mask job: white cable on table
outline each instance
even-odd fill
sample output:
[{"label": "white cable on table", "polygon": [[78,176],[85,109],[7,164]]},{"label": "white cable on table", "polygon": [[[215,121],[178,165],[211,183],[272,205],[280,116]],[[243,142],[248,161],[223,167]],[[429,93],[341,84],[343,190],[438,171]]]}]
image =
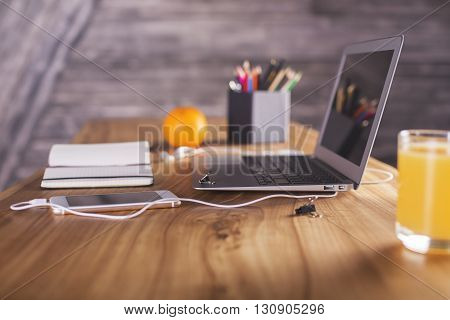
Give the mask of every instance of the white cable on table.
[{"label": "white cable on table", "polygon": [[[154,205],[160,203],[166,203],[174,205],[175,202],[190,202],[212,207],[228,209],[239,208],[247,206],[273,198],[282,198],[301,199],[312,198],[316,199],[321,198],[329,198],[336,197],[337,192],[332,194],[316,195],[302,195],[298,196],[287,194],[274,194],[259,198],[248,202],[231,205],[217,204],[200,200],[185,198],[168,198],[156,200],[148,203],[138,211],[125,215],[113,215],[94,213],[81,212],[52,203],[50,203],[45,199],[36,199],[11,205],[10,209],[14,211],[20,211],[32,208],[41,207],[48,207],[53,209],[55,214],[61,214],[70,213],[77,216],[98,218],[102,219],[119,220],[124,220],[134,218],[139,216]],[[388,177],[379,180],[365,181],[361,181],[361,185],[379,184],[388,182],[394,179],[394,175],[390,172],[385,170],[372,168],[368,168],[365,170],[384,174]]]},{"label": "white cable on table", "polygon": [[374,180],[364,181],[361,182],[361,185],[365,185],[378,184],[386,183],[394,179],[394,174],[386,170],[379,169],[373,168],[366,168],[365,171],[370,171],[378,173],[381,173],[386,175],[386,178],[378,180]]},{"label": "white cable on table", "polygon": [[247,206],[273,198],[282,198],[301,199],[312,198],[316,199],[321,198],[329,198],[336,197],[337,192],[332,194],[316,195],[300,195],[298,196],[286,194],[275,194],[259,198],[248,202],[231,205],[218,204],[189,198],[168,198],[156,200],[148,203],[142,208],[136,212],[125,215],[113,215],[81,212],[61,206],[61,205],[50,203],[45,199],[35,199],[30,201],[18,203],[10,206],[10,209],[14,211],[20,211],[32,208],[41,207],[49,207],[56,211],[55,214],[61,214],[70,213],[79,216],[115,220],[123,220],[137,217],[154,205],[160,203],[168,203],[173,205],[174,202],[190,202],[212,207],[228,209],[238,208]]}]

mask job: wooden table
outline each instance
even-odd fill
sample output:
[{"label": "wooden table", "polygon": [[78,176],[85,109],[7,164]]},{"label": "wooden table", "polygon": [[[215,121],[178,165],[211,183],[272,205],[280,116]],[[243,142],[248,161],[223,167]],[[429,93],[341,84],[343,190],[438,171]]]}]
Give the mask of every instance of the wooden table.
[{"label": "wooden table", "polygon": [[[450,257],[443,255],[420,255],[403,248],[394,233],[396,194],[396,181],[386,184],[361,186],[359,190],[341,194],[336,198],[319,200],[316,205],[323,218],[291,217],[292,210],[305,201],[285,199],[274,199],[246,208],[230,210],[217,209],[189,204],[173,209],[157,209],[134,220],[118,222],[68,216],[54,216],[43,208],[15,214],[7,208],[13,203],[31,199],[67,194],[84,194],[125,191],[119,188],[112,189],[44,190],[39,187],[42,170],[33,176],[1,193],[0,200],[0,298],[16,299],[265,299],[447,299],[450,295]],[[149,190],[168,189],[180,196],[225,203],[243,202],[258,197],[264,193],[224,192],[202,192],[191,189],[190,175],[179,176],[157,173],[154,186],[143,188],[129,188],[125,190]],[[159,123],[152,120],[107,120],[88,123],[75,138],[74,142],[113,142],[135,140],[138,136],[138,126]],[[306,153],[312,150],[317,133],[293,124],[292,136],[302,137],[300,145]],[[371,158],[369,166],[395,171],[395,169]],[[174,166],[155,162],[155,170],[164,166]],[[367,174],[366,179],[377,178]]]}]

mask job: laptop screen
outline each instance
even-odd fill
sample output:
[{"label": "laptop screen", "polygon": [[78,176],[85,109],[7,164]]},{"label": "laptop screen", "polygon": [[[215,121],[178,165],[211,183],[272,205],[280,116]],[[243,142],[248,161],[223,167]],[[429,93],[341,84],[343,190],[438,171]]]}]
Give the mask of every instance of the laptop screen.
[{"label": "laptop screen", "polygon": [[361,165],[363,157],[368,141],[373,122],[391,63],[394,52],[394,50],[387,50],[370,53],[365,53],[351,54],[347,55],[344,64],[332,105],[332,108],[325,127],[321,145],[359,166]]}]

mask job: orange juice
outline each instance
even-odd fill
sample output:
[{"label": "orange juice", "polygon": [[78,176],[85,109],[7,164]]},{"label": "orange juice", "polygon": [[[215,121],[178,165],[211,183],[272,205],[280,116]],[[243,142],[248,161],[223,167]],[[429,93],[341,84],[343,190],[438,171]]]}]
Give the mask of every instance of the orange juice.
[{"label": "orange juice", "polygon": [[450,240],[450,144],[446,142],[430,141],[423,141],[419,142],[413,142],[404,147],[400,147],[398,154],[399,184],[399,191],[397,209],[397,221],[403,227],[408,229],[415,234],[425,235],[435,240]]}]

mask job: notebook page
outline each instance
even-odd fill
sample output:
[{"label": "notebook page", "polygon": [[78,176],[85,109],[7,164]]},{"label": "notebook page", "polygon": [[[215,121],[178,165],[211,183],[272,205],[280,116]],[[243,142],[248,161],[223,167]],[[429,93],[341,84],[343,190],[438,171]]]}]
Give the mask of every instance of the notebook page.
[{"label": "notebook page", "polygon": [[72,167],[95,166],[123,166],[145,164],[150,164],[149,145],[147,141],[139,141],[137,142],[114,143],[96,144],[57,144],[52,146],[49,156],[49,167]]}]

